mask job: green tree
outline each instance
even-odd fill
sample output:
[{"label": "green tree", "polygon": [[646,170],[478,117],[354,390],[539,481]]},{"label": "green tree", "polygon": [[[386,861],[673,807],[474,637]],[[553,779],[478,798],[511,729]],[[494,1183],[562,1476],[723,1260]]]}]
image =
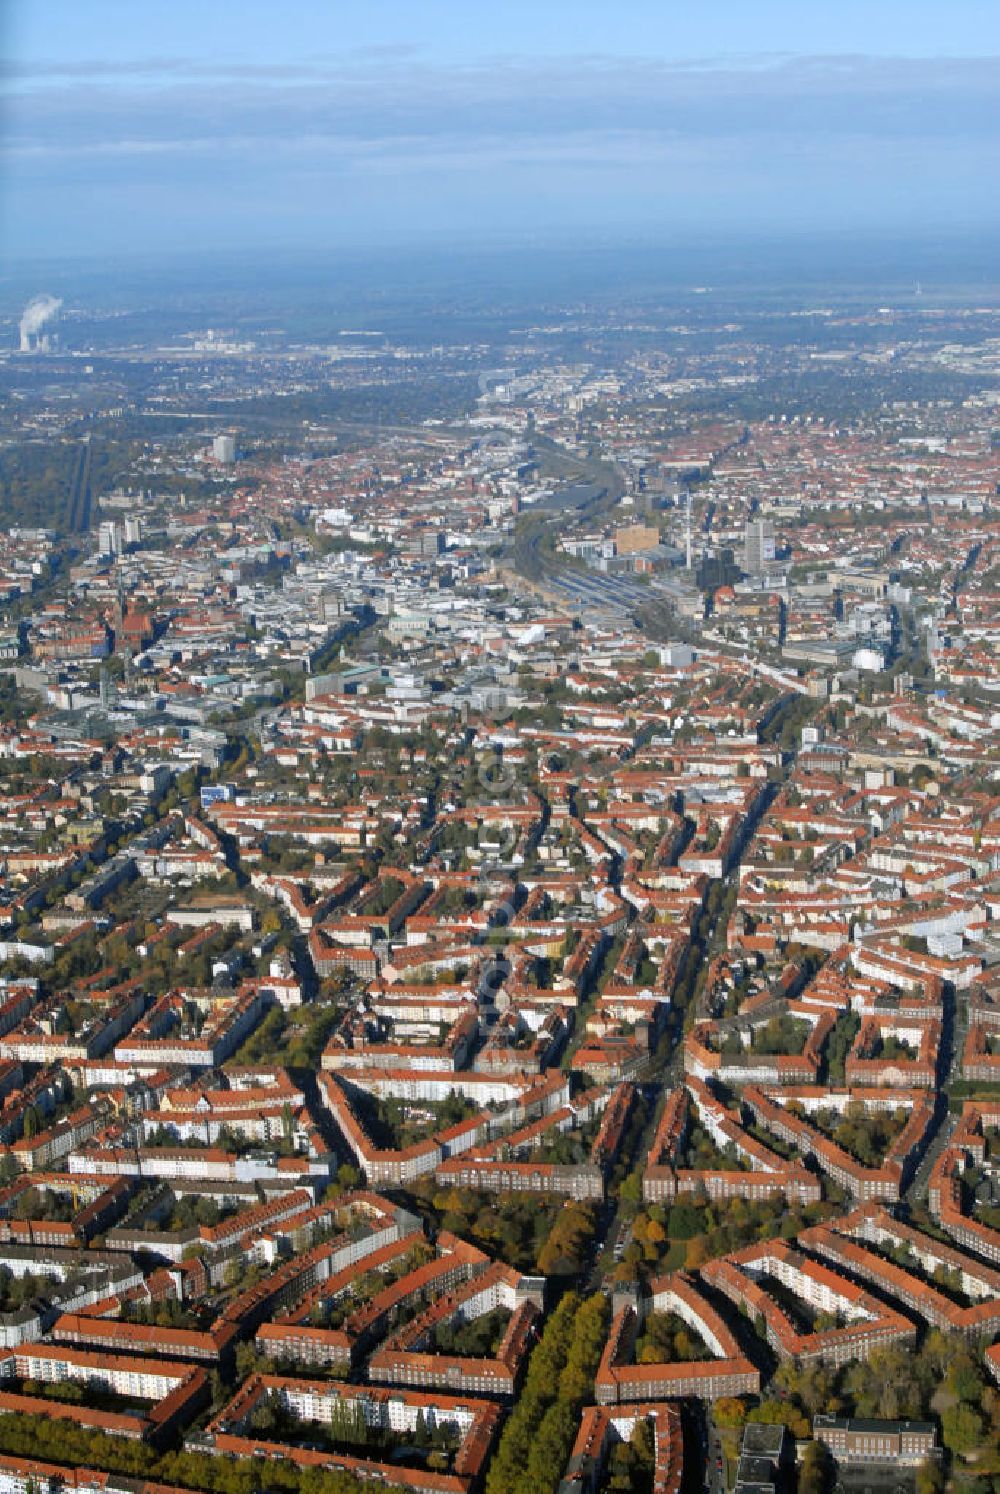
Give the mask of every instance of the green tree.
[{"label": "green tree", "polygon": [[939,1460],[931,1458],[922,1462],[916,1473],[915,1484],[916,1494],[939,1494],[944,1485],[943,1471]]},{"label": "green tree", "polygon": [[723,1428],[738,1429],[742,1428],[747,1418],[747,1410],[746,1403],[738,1397],[724,1397],[715,1403],[713,1410],[714,1419],[717,1425]]},{"label": "green tree", "polygon": [[953,1453],[964,1454],[972,1452],[979,1446],[982,1439],[984,1426],[982,1416],[971,1406],[961,1401],[946,1408],[941,1417],[942,1435],[946,1447]]},{"label": "green tree", "polygon": [[829,1463],[824,1445],[818,1441],[810,1441],[805,1449],[802,1460],[798,1482],[798,1494],[824,1494],[829,1484]]}]

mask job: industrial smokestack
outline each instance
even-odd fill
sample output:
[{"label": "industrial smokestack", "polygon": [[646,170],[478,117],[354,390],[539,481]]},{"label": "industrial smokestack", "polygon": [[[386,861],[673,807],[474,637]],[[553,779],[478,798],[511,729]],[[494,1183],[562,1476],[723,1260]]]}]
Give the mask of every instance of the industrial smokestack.
[{"label": "industrial smokestack", "polygon": [[44,344],[39,337],[40,329],[59,311],[63,300],[44,293],[32,299],[25,308],[19,323],[20,341],[20,349],[23,353],[32,351],[33,343],[36,350],[43,346],[47,350],[47,339]]}]

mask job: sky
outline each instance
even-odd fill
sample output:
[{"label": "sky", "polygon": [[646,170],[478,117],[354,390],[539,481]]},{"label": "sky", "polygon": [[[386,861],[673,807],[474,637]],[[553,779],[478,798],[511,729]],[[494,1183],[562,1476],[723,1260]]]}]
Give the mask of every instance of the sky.
[{"label": "sky", "polygon": [[989,234],[1000,224],[1000,3],[980,0],[493,0],[0,0],[0,255],[9,262],[51,258],[387,250],[434,246],[715,241],[833,233],[861,238]]}]

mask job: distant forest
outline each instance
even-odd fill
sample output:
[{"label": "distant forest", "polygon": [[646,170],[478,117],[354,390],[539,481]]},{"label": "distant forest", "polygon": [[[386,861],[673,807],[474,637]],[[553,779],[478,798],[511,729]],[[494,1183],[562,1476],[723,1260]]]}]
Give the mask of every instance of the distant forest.
[{"label": "distant forest", "polygon": [[[78,526],[80,507],[71,513],[73,485],[82,448],[80,440],[67,437],[20,441],[0,450],[0,527],[20,526],[49,528],[65,532]],[[137,480],[133,464],[141,457],[146,444],[143,438],[117,435],[111,438],[93,436],[90,445],[89,485],[93,501],[90,508],[91,527],[97,524],[96,499],[121,484],[135,488]],[[175,473],[156,478],[157,492],[182,490],[193,496],[208,496],[221,485]]]},{"label": "distant forest", "polygon": [[24,442],[0,450],[0,521],[5,528],[13,525],[58,528],[63,525],[67,511],[71,483],[78,453],[77,442],[44,440],[35,442]]}]

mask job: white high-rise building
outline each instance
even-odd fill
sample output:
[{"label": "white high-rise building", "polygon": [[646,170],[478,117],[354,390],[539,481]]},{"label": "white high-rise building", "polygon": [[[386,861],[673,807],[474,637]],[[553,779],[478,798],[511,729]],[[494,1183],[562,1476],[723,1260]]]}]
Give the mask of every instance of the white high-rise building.
[{"label": "white high-rise building", "polygon": [[99,528],[98,541],[99,556],[108,557],[120,555],[123,547],[123,532],[121,526],[113,520],[101,521]]},{"label": "white high-rise building", "polygon": [[758,575],[769,570],[775,559],[775,536],[772,521],[765,519],[755,519],[747,522],[745,533],[745,570],[752,575]]},{"label": "white high-rise building", "polygon": [[230,465],[236,461],[236,441],[232,435],[220,434],[213,439],[213,455],[220,464]]}]

